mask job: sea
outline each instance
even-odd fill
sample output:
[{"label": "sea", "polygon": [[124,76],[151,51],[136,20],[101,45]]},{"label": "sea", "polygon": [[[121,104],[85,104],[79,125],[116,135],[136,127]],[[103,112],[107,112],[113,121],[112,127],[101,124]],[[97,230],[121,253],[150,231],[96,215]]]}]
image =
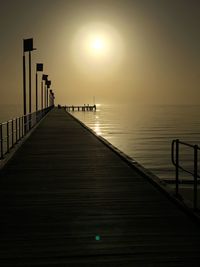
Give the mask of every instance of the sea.
[{"label": "sea", "polygon": [[[161,179],[168,180],[175,180],[175,168],[171,160],[171,145],[173,140],[176,139],[192,144],[200,145],[200,106],[184,105],[134,105],[130,104],[124,105],[106,105],[102,104],[97,106],[97,110],[92,112],[90,111],[86,112],[74,111],[73,115],[84,123],[98,134],[103,137],[116,147],[148,169]],[[180,158],[181,166],[192,172],[193,170],[193,149],[181,145],[180,150]],[[180,178],[184,180],[194,179],[187,173],[182,172]]]},{"label": "sea", "polygon": [[[103,137],[113,145],[135,160],[161,179],[170,182],[175,181],[175,168],[171,160],[171,144],[174,139],[179,139],[187,143],[200,145],[200,106],[196,105],[159,105],[107,104],[99,104],[96,111],[76,111],[72,112],[73,115],[92,129],[99,135]],[[22,115],[22,107],[15,105],[1,105],[0,110],[0,122],[8,120],[14,117]],[[194,153],[192,148],[181,146],[180,153],[180,165],[193,173],[193,161]],[[184,181],[192,181],[193,177],[187,173],[181,172],[180,178]]]}]

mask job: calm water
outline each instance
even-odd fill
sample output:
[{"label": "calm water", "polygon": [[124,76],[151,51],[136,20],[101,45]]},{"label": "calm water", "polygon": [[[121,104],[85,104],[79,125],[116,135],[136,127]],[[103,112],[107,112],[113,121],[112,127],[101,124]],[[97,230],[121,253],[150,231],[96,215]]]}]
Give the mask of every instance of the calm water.
[{"label": "calm water", "polygon": [[[105,138],[115,146],[150,170],[162,179],[174,179],[174,168],[171,162],[171,141],[178,138],[181,140],[195,144],[200,144],[200,122],[199,118],[200,110],[200,106],[134,106],[100,105],[96,112],[73,112],[74,115],[97,133]],[[182,149],[181,161],[183,166],[188,168],[192,168],[191,164],[193,156],[191,149]],[[182,174],[182,178],[192,178],[184,174]]]}]

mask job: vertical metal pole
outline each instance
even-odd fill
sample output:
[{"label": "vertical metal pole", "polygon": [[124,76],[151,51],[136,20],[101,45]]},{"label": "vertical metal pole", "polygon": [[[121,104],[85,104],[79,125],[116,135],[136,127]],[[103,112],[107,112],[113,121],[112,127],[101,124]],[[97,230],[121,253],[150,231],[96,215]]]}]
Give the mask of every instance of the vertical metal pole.
[{"label": "vertical metal pole", "polygon": [[12,148],[14,145],[14,120],[12,118]]},{"label": "vertical metal pole", "polygon": [[32,90],[31,85],[31,51],[29,51],[29,113],[31,113],[32,109],[31,103],[32,105],[31,100],[32,93],[31,90],[32,92],[31,88]]},{"label": "vertical metal pole", "polygon": [[43,81],[41,81],[41,110],[43,110],[43,98],[44,94],[43,89]]},{"label": "vertical metal pole", "polygon": [[[25,123],[25,116],[21,117],[23,118],[22,120],[23,122],[23,126]],[[23,137],[26,135],[25,128],[23,131]]]},{"label": "vertical metal pole", "polygon": [[31,100],[32,96],[31,79],[31,51],[29,51],[29,131],[31,128],[31,117],[32,107],[32,103],[31,101],[32,99]]},{"label": "vertical metal pole", "polygon": [[179,139],[176,139],[176,196],[178,196],[179,192]]},{"label": "vertical metal pole", "polygon": [[[16,144],[18,140],[18,138],[17,129],[18,131],[17,117],[15,121],[16,137]],[[26,127],[25,126],[25,128],[26,128]]]},{"label": "vertical metal pole", "polygon": [[36,123],[38,120],[38,75],[36,70]]},{"label": "vertical metal pole", "polygon": [[24,116],[22,116],[22,137],[24,137],[23,124],[24,126]]},{"label": "vertical metal pole", "polygon": [[1,148],[1,152],[0,156],[1,154],[1,159],[3,159],[3,154],[4,156],[3,149],[3,126],[4,125],[0,124],[0,136]]},{"label": "vertical metal pole", "polygon": [[19,116],[19,139],[21,139],[21,118]]},{"label": "vertical metal pole", "polygon": [[48,104],[49,100],[49,92],[47,87],[47,106],[46,106],[48,109],[49,102]]},{"label": "vertical metal pole", "polygon": [[45,100],[44,98],[45,105],[44,103],[44,107],[45,109],[47,105],[45,104],[47,103],[46,98],[46,85],[45,83],[44,90],[44,94]]},{"label": "vertical metal pole", "polygon": [[[24,116],[26,115],[27,111],[26,104],[26,75],[25,60],[25,52],[23,55],[23,100],[24,112]],[[24,124],[24,132],[26,132],[26,118],[25,116]]]},{"label": "vertical metal pole", "polygon": [[10,145],[9,142],[10,141],[9,138],[9,122],[7,122],[7,152],[9,152]]},{"label": "vertical metal pole", "polygon": [[36,113],[38,110],[38,75],[36,70]]},{"label": "vertical metal pole", "polygon": [[194,191],[193,195],[194,193],[193,200],[193,207],[196,211],[197,207],[197,196],[198,184],[197,180],[198,176],[198,147],[196,144],[194,147]]}]

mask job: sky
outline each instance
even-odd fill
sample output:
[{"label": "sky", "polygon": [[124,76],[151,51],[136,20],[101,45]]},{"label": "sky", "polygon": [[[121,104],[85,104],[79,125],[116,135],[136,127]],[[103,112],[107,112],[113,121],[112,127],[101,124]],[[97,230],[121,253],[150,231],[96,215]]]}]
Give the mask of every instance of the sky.
[{"label": "sky", "polygon": [[[82,0],[0,0],[0,32],[1,36],[0,47],[0,104],[22,104],[23,93],[22,82],[22,58],[23,52],[22,47],[23,39],[33,38],[36,50],[32,52],[32,95],[34,103],[35,91],[35,63],[44,63],[44,73],[49,75],[56,98],[56,103],[64,105],[74,104],[93,103],[94,96],[96,103],[167,104],[199,104],[200,94],[200,21],[199,17],[200,11],[200,0],[192,0]],[[28,65],[28,54],[25,59]]]}]

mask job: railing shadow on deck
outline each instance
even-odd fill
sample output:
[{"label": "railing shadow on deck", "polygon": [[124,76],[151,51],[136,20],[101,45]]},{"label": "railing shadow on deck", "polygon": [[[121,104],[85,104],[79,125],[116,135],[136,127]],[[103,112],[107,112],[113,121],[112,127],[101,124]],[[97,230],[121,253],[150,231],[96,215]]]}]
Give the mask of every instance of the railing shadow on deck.
[{"label": "railing shadow on deck", "polygon": [[34,127],[53,107],[53,105],[42,110],[37,111],[23,116],[14,118],[8,121],[1,123],[0,124],[0,160],[2,160],[6,154],[8,154],[13,147]]}]

